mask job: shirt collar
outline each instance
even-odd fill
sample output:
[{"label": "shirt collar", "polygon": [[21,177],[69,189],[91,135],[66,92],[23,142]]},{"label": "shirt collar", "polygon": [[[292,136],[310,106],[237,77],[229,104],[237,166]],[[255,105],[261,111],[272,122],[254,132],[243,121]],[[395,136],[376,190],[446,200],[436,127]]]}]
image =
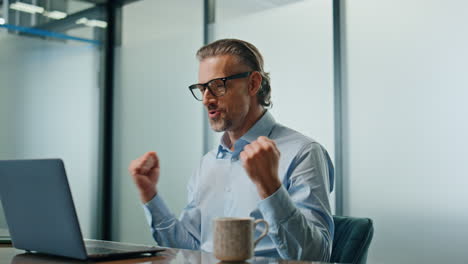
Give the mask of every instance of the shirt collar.
[{"label": "shirt collar", "polygon": [[271,131],[276,123],[272,115],[267,111],[265,111],[265,112],[261,118],[248,130],[246,134],[245,134],[240,138],[250,143],[255,140],[260,136],[269,136],[271,132]]},{"label": "shirt collar", "polygon": [[[260,136],[269,136],[272,130],[276,123],[275,119],[273,117],[270,112],[266,111],[261,118],[235,143],[234,148],[234,152],[232,152],[232,158],[237,159],[240,153],[246,145],[257,139]],[[221,138],[219,148],[218,146],[217,158],[220,159],[224,158],[226,153],[230,153],[230,150],[225,143],[228,136],[226,131]]]}]

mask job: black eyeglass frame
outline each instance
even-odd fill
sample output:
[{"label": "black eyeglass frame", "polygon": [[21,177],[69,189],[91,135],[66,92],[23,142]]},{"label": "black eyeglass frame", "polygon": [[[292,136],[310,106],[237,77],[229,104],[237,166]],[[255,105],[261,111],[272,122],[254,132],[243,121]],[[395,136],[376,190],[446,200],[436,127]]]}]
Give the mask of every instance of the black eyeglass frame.
[{"label": "black eyeglass frame", "polygon": [[[250,76],[253,71],[249,71],[251,72],[245,72],[225,77],[213,79],[205,83],[200,83],[191,85],[188,87],[192,94],[196,100],[201,101],[203,100],[203,95],[206,89],[214,96],[217,97],[221,97],[225,95],[227,87],[226,86],[226,81],[234,79],[238,79],[243,78]],[[223,81],[224,92],[223,93],[218,95],[213,92],[209,87],[209,83],[211,83],[219,80]],[[202,98],[200,99],[196,96],[193,90],[195,89],[199,89],[199,86],[201,86],[205,89],[202,92]]]}]

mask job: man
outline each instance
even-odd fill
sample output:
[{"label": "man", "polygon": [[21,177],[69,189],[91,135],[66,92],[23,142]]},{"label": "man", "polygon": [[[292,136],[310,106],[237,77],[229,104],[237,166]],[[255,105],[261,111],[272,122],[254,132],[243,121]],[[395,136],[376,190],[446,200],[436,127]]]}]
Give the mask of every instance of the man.
[{"label": "man", "polygon": [[[325,149],[318,143],[276,122],[266,108],[271,106],[270,96],[271,92],[269,77],[263,70],[263,59],[256,47],[244,41],[233,39],[223,39],[204,46],[196,53],[199,60],[199,83],[188,87],[196,99],[202,101],[207,110],[210,123],[213,130],[224,133],[219,146],[205,155],[188,184],[189,202],[179,219],[172,214],[158,193],[157,185],[159,178],[160,162],[155,152],[149,152],[131,162],[129,170],[138,188],[154,238],[162,246],[213,251],[212,219],[225,216],[263,218],[270,224],[269,235],[256,246],[256,255],[294,259],[328,261],[331,253],[334,226],[330,210],[329,195],[333,187],[333,165]],[[257,236],[263,229],[258,227]]]}]

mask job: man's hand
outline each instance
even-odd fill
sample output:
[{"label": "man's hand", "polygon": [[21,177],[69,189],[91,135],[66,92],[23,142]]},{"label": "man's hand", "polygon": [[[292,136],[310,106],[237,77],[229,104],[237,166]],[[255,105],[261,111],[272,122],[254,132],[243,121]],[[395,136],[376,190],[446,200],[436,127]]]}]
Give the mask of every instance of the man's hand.
[{"label": "man's hand", "polygon": [[243,163],[243,166],[252,181],[257,187],[258,192],[261,198],[264,199],[275,193],[281,185],[278,175],[278,166],[280,154],[279,150],[277,148],[275,142],[266,137],[262,136],[256,140],[245,146],[243,151],[240,153],[240,157]]},{"label": "man's hand", "polygon": [[140,197],[143,203],[147,202],[154,198],[157,193],[156,185],[157,185],[159,178],[160,170],[158,157],[155,152],[147,152],[142,156],[137,159],[132,161],[129,166],[129,171],[135,183],[138,188],[140,193]]}]

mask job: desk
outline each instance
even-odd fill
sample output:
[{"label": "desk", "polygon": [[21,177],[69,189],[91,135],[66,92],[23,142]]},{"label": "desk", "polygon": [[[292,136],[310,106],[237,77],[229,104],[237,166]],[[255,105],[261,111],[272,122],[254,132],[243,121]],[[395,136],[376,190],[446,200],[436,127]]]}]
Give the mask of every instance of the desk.
[{"label": "desk", "polygon": [[[212,254],[199,251],[176,249],[167,249],[166,251],[158,253],[158,256],[109,261],[101,261],[97,263],[128,264],[134,263],[149,264],[222,264]],[[19,250],[6,246],[0,247],[0,264],[68,264],[89,263],[91,262],[80,261],[64,258],[35,254],[28,254],[21,250]],[[270,258],[256,257],[247,261],[249,263],[243,262],[246,264],[250,263],[253,264],[318,264],[321,262],[313,262],[291,261],[279,260]]]}]

